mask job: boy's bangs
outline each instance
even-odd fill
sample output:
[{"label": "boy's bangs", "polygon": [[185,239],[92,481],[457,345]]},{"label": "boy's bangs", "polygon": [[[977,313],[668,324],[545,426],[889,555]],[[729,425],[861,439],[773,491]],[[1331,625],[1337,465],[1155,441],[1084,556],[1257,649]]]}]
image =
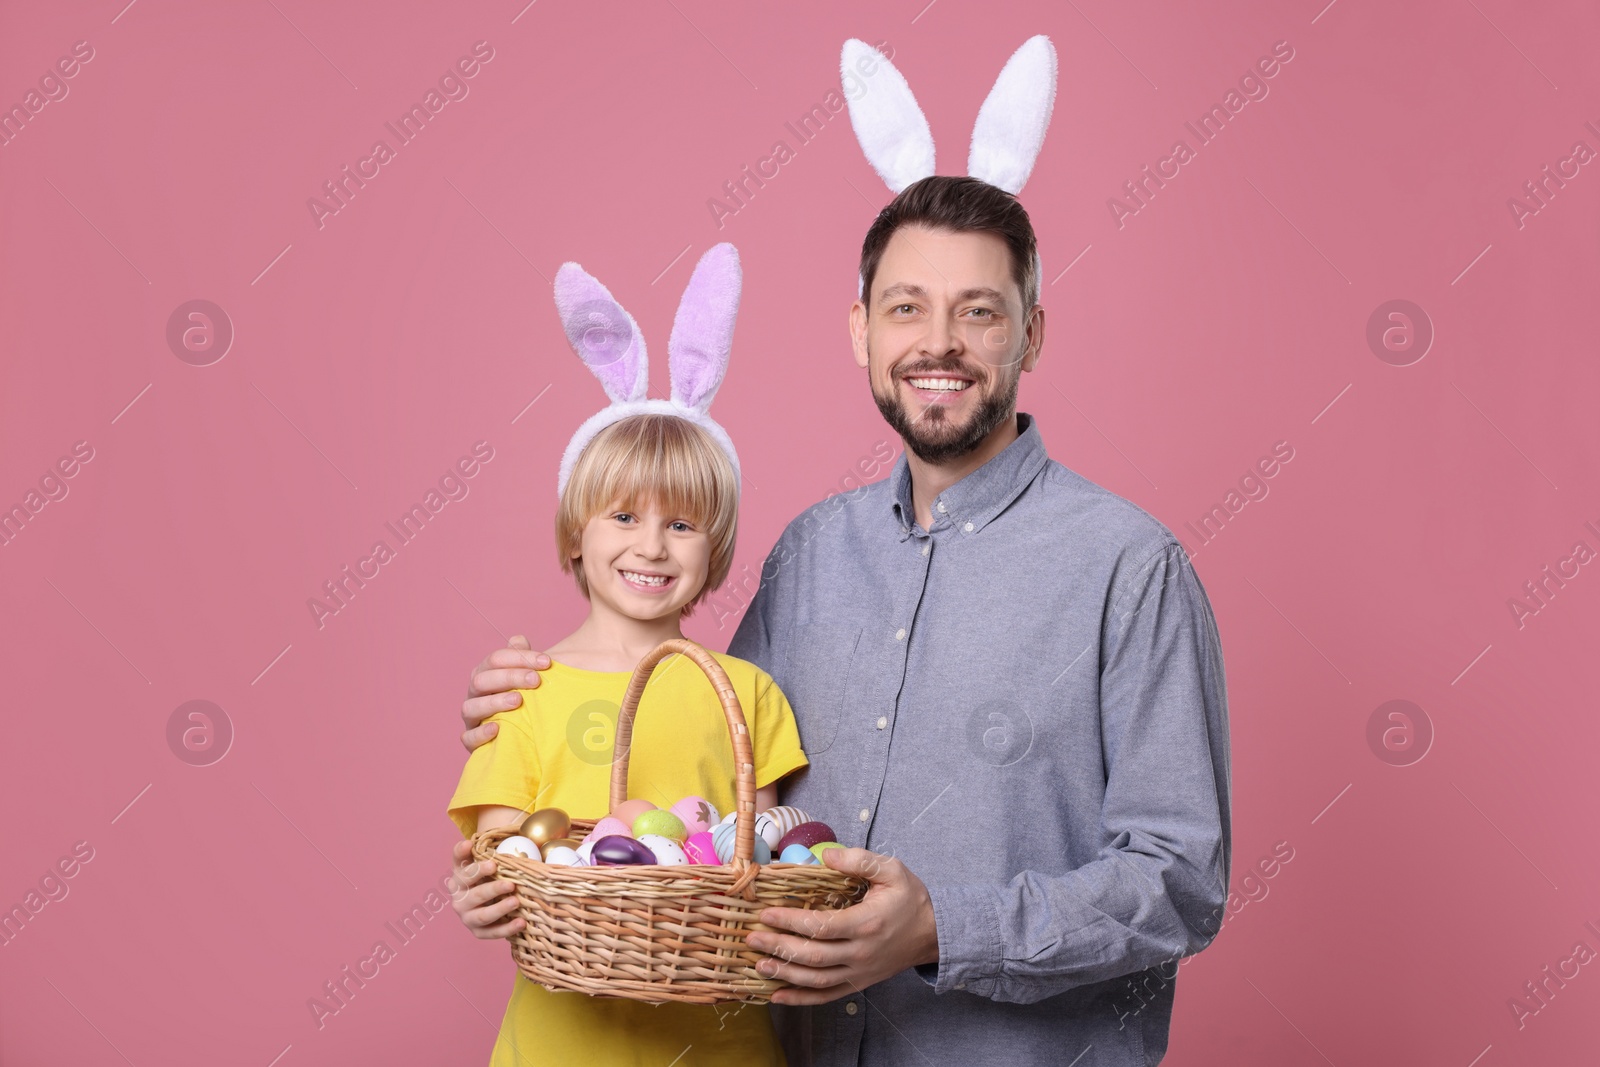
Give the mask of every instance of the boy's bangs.
[{"label": "boy's bangs", "polygon": [[674,417],[655,417],[619,424],[613,433],[604,434],[589,447],[600,446],[592,476],[582,488],[581,514],[592,515],[613,506],[637,509],[653,504],[671,515],[687,519],[703,529],[721,525],[718,502],[726,493],[717,476],[728,464],[720,449],[695,427]]}]

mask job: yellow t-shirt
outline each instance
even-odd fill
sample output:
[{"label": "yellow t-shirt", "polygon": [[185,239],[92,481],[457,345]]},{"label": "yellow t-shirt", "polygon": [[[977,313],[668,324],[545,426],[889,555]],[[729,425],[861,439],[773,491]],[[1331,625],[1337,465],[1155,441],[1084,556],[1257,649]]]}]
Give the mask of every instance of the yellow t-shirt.
[{"label": "yellow t-shirt", "polygon": [[[631,672],[592,672],[552,662],[536,689],[519,690],[523,705],[488,719],[501,725],[496,738],[471,753],[449,807],[449,815],[466,836],[475,832],[477,806],[500,805],[525,809],[560,807],[576,818],[597,819],[608,812],[611,762],[616,718]],[[548,990],[517,973],[490,1067],[583,1063],[677,1065],[784,1063],[766,1006],[736,1003],[727,1005],[653,1004]],[[702,795],[726,815],[734,806],[734,760],[724,714],[708,679],[692,662],[674,655],[658,664],[643,694],[635,720],[629,770],[629,797],[648,800],[664,809],[687,795]],[[750,728],[758,787],[768,785],[806,764],[790,704],[774,681],[752,663],[714,653],[732,683]]]}]

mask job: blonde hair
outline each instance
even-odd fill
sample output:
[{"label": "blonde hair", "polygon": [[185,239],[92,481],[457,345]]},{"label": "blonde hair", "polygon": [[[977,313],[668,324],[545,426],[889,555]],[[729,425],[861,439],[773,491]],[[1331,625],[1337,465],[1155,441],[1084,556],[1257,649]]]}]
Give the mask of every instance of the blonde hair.
[{"label": "blonde hair", "polygon": [[573,575],[582,595],[590,597],[580,555],[583,529],[590,520],[611,506],[633,509],[649,503],[688,520],[709,534],[710,558],[706,582],[684,609],[685,614],[725,581],[734,555],[738,507],[738,478],[726,454],[704,430],[682,418],[660,414],[640,414],[623,419],[603,429],[580,453],[562,494],[555,519],[557,552],[562,570]]}]

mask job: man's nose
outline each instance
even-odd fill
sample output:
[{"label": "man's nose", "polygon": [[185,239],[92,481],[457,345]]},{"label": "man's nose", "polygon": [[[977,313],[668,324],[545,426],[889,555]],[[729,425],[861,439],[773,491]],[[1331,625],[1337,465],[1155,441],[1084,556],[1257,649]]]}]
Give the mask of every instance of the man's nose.
[{"label": "man's nose", "polygon": [[922,339],[923,354],[935,358],[943,358],[955,355],[960,355],[963,349],[963,340],[960,331],[955,328],[947,314],[935,314],[929,316],[927,329]]}]

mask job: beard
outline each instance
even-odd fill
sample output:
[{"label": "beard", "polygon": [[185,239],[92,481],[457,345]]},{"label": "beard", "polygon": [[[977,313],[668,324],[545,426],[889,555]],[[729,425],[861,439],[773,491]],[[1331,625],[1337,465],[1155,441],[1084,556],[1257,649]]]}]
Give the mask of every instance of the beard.
[{"label": "beard", "polygon": [[898,383],[905,378],[941,371],[971,373],[969,368],[959,365],[918,364],[896,373],[889,392],[884,395],[872,386],[873,398],[883,418],[902,438],[907,449],[927,464],[942,464],[969,454],[980,446],[995,429],[1014,413],[1020,375],[1014,375],[991,390],[992,371],[975,380],[969,389],[981,390],[978,408],[965,423],[955,421],[943,405],[930,405],[916,418],[911,417],[899,396]]}]

